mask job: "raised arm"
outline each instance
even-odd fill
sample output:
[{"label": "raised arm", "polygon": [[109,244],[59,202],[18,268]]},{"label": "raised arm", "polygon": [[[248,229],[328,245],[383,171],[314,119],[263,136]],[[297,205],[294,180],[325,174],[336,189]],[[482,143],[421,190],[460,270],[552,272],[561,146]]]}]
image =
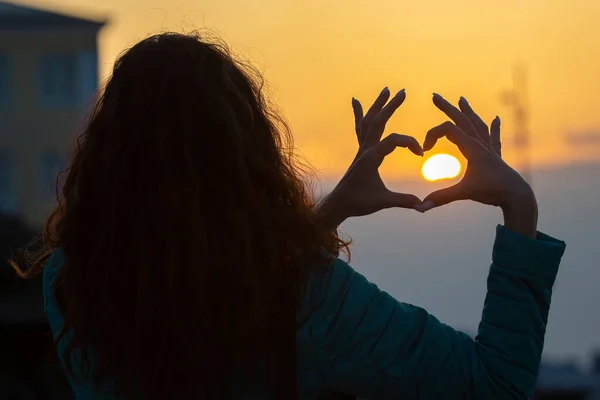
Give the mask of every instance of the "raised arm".
[{"label": "raised arm", "polygon": [[488,290],[476,340],[444,324],[421,308],[397,301],[339,259],[331,267],[315,271],[303,318],[299,319],[298,352],[304,366],[319,376],[321,388],[371,399],[529,399],[533,393],[542,352],[552,286],[566,245],[539,232],[536,239],[528,238],[498,226],[488,281]]},{"label": "raised arm", "polygon": [[[438,95],[434,95],[434,104],[453,121],[444,123],[428,131],[423,147],[424,151],[431,150],[439,138],[446,137],[458,147],[469,162],[462,180],[456,185],[434,192],[412,208],[424,212],[458,200],[469,200],[500,207],[504,214],[505,225],[498,227],[488,282],[488,291],[476,340],[443,324],[420,308],[396,301],[338,259],[331,267],[315,271],[305,306],[300,314],[298,335],[300,371],[314,370],[321,382],[314,390],[326,389],[368,398],[447,399],[529,399],[534,389],[541,357],[552,289],[565,244],[537,231],[537,203],[531,187],[501,159],[500,121],[497,116],[489,128],[462,97],[456,108]],[[349,216],[369,214],[358,211],[361,204],[368,204],[373,212],[383,208],[377,196],[368,197],[369,191],[355,190],[361,181],[374,176],[363,173],[365,162],[359,162],[370,152],[359,150],[359,154],[338,186],[315,209],[326,227],[332,228]],[[356,120],[362,122],[362,107],[354,101]],[[361,145],[369,141],[360,135],[357,121],[357,131]],[[369,119],[367,132],[374,130]]]}]

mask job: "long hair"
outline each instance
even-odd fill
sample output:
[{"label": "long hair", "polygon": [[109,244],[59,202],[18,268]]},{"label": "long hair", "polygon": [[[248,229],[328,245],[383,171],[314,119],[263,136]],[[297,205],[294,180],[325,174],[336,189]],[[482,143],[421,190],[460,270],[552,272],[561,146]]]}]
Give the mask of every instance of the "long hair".
[{"label": "long hair", "polygon": [[81,370],[92,375],[97,389],[111,382],[119,395],[141,394],[146,398],[229,398],[232,387],[267,390],[273,399],[296,397],[295,329],[297,304],[304,295],[309,268],[322,264],[324,253],[334,253],[345,244],[332,232],[321,229],[311,207],[311,191],[300,163],[294,158],[291,132],[266,98],[262,77],[253,68],[235,60],[223,43],[201,40],[198,35],[168,33],[147,37],[119,57],[73,153],[58,204],[48,219],[43,236],[44,248],[22,275],[30,278],[41,271],[52,252],[60,246],[65,259],[52,288],[65,322],[56,343],[71,332],[63,360],[69,373],[76,371],[72,357],[81,351]]}]

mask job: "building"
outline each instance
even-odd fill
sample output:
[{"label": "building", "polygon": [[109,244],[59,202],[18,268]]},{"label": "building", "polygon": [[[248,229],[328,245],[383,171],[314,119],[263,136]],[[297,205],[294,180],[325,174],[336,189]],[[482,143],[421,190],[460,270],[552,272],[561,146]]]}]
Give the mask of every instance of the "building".
[{"label": "building", "polygon": [[553,363],[543,362],[540,367],[534,400],[600,400],[600,394],[600,355],[594,353],[593,358],[593,364],[591,370],[586,371],[571,363]]},{"label": "building", "polygon": [[56,179],[59,171],[65,168],[76,136],[79,132],[98,85],[97,37],[100,30],[104,25],[104,21],[93,21],[25,7],[0,1],[0,212],[20,215],[25,222],[35,227],[41,226],[51,206],[56,200]]}]

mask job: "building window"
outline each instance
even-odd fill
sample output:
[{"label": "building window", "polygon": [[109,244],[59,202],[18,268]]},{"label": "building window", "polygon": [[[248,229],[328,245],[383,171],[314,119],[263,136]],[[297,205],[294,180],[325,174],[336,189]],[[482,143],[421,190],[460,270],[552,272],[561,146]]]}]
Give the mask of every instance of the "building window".
[{"label": "building window", "polygon": [[39,86],[41,105],[49,107],[69,107],[83,105],[89,102],[97,87],[97,56],[95,52],[79,52],[77,53],[55,53],[43,55],[41,59],[39,76],[40,82]]},{"label": "building window", "polygon": [[11,76],[11,65],[10,58],[5,54],[0,54],[0,106],[6,106],[10,104],[11,98],[11,84],[12,80],[10,74]]},{"label": "building window", "polygon": [[77,54],[77,59],[79,90],[79,102],[85,104],[89,103],[93,98],[98,86],[98,60],[96,52],[82,52]]},{"label": "building window", "polygon": [[40,91],[41,103],[45,106],[70,106],[76,103],[76,56],[66,53],[64,54],[49,54],[42,57],[40,67]]},{"label": "building window", "polygon": [[[42,201],[44,205],[53,205],[57,200],[57,183],[59,174],[65,167],[64,159],[57,150],[49,150],[43,152],[40,157],[39,174],[40,193]],[[59,191],[62,188],[58,187]]]},{"label": "building window", "polygon": [[0,213],[16,214],[18,211],[18,199],[16,175],[14,160],[14,157],[6,150],[0,150]]}]

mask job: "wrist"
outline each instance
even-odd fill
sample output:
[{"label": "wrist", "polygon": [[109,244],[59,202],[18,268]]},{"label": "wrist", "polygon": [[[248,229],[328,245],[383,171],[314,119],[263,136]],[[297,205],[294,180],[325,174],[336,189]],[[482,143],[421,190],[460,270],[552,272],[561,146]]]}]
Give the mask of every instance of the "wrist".
[{"label": "wrist", "polygon": [[337,196],[335,190],[325,196],[313,207],[313,211],[317,217],[318,223],[323,229],[330,230],[336,230],[347,218],[348,217],[344,211],[342,204],[344,202],[339,201]]},{"label": "wrist", "polygon": [[535,239],[537,235],[538,209],[536,198],[532,190],[518,192],[508,198],[501,207],[504,215],[504,224],[505,228],[521,235]]}]

